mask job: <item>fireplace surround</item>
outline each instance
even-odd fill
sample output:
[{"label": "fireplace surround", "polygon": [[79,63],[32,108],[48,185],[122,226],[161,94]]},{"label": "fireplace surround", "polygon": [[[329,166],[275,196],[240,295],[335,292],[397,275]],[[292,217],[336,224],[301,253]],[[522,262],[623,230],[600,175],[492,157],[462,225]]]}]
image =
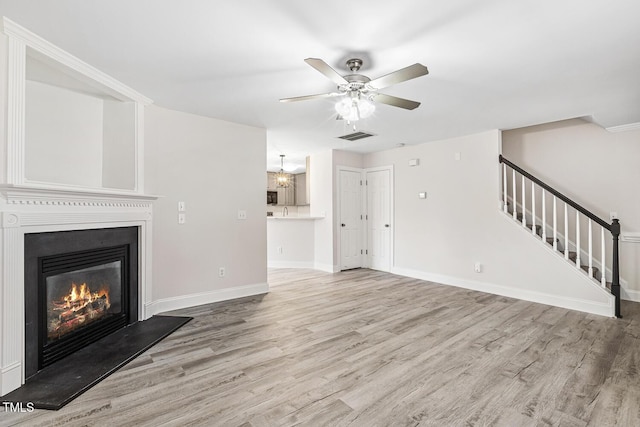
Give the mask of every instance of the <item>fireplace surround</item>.
[{"label": "fireplace surround", "polygon": [[43,368],[117,330],[135,322],[138,318],[138,227],[124,227],[25,234],[25,378],[29,378]]},{"label": "fireplace surround", "polygon": [[[89,230],[131,228],[136,230],[137,255],[132,257],[137,263],[137,273],[130,273],[137,296],[129,298],[129,306],[134,305],[136,310],[130,310],[130,321],[149,319],[153,314],[149,308],[152,296],[151,285],[152,257],[151,250],[152,206],[153,196],[101,191],[77,191],[36,188],[25,186],[0,185],[0,239],[2,243],[0,247],[0,289],[2,297],[0,301],[0,358],[0,394],[4,395],[21,386],[38,365],[28,359],[26,348],[28,330],[26,301],[29,297],[24,285],[28,281],[26,269],[25,245],[30,235]],[[80,247],[70,243],[65,249],[69,252],[78,252],[99,248],[103,249],[126,244],[121,242],[113,242],[95,247]]]}]

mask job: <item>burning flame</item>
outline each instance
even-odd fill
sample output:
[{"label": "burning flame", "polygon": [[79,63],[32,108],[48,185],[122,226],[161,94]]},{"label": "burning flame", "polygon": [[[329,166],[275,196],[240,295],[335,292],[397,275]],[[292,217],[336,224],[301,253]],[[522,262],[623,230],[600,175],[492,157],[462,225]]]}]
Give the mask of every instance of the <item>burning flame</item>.
[{"label": "burning flame", "polygon": [[106,304],[107,308],[110,306],[109,295],[108,291],[103,289],[97,292],[92,293],[87,284],[83,282],[78,288],[78,284],[72,283],[69,295],[65,296],[64,298],[67,308],[73,309],[79,307],[81,307],[98,299],[102,298],[106,299]]}]

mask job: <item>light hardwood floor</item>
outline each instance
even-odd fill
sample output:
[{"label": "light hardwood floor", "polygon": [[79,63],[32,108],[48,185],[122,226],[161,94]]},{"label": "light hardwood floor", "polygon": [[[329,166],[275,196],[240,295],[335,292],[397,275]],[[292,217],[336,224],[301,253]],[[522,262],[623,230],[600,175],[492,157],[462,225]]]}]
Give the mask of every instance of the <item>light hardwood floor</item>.
[{"label": "light hardwood floor", "polygon": [[312,270],[270,270],[271,292],[267,295],[208,305],[171,313],[194,316],[193,321],[57,412],[38,410],[30,414],[0,413],[0,425],[26,425],[229,426],[333,425],[516,426],[640,426],[640,304],[623,302],[623,319],[613,319],[366,270],[327,274]]}]

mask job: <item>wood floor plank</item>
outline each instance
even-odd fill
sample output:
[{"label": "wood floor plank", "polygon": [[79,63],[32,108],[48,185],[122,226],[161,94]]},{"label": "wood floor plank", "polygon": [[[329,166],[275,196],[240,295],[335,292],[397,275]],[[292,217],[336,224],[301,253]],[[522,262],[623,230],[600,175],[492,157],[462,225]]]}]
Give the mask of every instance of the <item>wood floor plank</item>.
[{"label": "wood floor plank", "polygon": [[364,269],[331,274],[312,270],[277,269],[269,272],[270,293],[172,312],[195,319],[59,411],[37,410],[31,413],[0,412],[0,425],[85,426],[119,425],[154,426],[386,426],[390,425],[431,426],[640,426],[640,304],[623,302],[624,319],[612,319]]}]

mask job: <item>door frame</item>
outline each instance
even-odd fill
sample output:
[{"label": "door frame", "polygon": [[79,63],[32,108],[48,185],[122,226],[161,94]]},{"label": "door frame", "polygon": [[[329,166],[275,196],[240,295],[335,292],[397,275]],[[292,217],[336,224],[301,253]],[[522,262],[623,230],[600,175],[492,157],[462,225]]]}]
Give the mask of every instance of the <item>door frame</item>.
[{"label": "door frame", "polygon": [[[355,172],[360,174],[361,183],[365,180],[364,170],[365,169],[345,166],[336,166],[336,212],[334,224],[334,229],[336,233],[336,251],[337,263],[339,267],[339,271],[342,271],[341,267],[342,261],[342,228],[340,225],[342,221],[341,216],[342,209],[341,193],[342,195],[341,187],[342,185],[341,172],[345,171],[350,172]],[[361,220],[360,235],[360,244],[362,248],[366,248],[367,239],[367,234],[364,219]],[[366,192],[363,192],[364,185],[360,185],[360,214],[364,218],[366,207]],[[366,267],[368,263],[367,257],[363,254],[361,258],[360,267]]]},{"label": "door frame", "polygon": [[[336,165],[336,189],[335,187],[336,212],[334,224],[334,230],[336,238],[336,257],[338,265],[340,265],[342,252],[341,245],[342,238],[341,233],[341,220],[340,216],[341,210],[341,171],[360,172],[362,183],[361,188],[360,209],[363,216],[361,231],[361,245],[364,250],[368,250],[368,220],[367,218],[368,194],[366,182],[368,172],[389,171],[389,223],[391,228],[389,238],[389,272],[393,269],[394,265],[395,231],[394,164],[368,168],[360,168]],[[361,268],[369,268],[370,266],[368,253],[364,253],[361,259]]]},{"label": "door frame", "polygon": [[[395,202],[394,195],[395,194],[394,187],[394,164],[368,168],[363,169],[364,178],[366,179],[367,173],[372,172],[385,171],[389,171],[389,222],[390,226],[389,245],[389,268],[386,272],[390,272],[394,267],[395,227]],[[368,189],[364,194],[365,212],[368,202]],[[370,268],[368,256],[366,258],[366,266]],[[368,237],[368,222],[367,225],[367,232],[364,234]]]}]

